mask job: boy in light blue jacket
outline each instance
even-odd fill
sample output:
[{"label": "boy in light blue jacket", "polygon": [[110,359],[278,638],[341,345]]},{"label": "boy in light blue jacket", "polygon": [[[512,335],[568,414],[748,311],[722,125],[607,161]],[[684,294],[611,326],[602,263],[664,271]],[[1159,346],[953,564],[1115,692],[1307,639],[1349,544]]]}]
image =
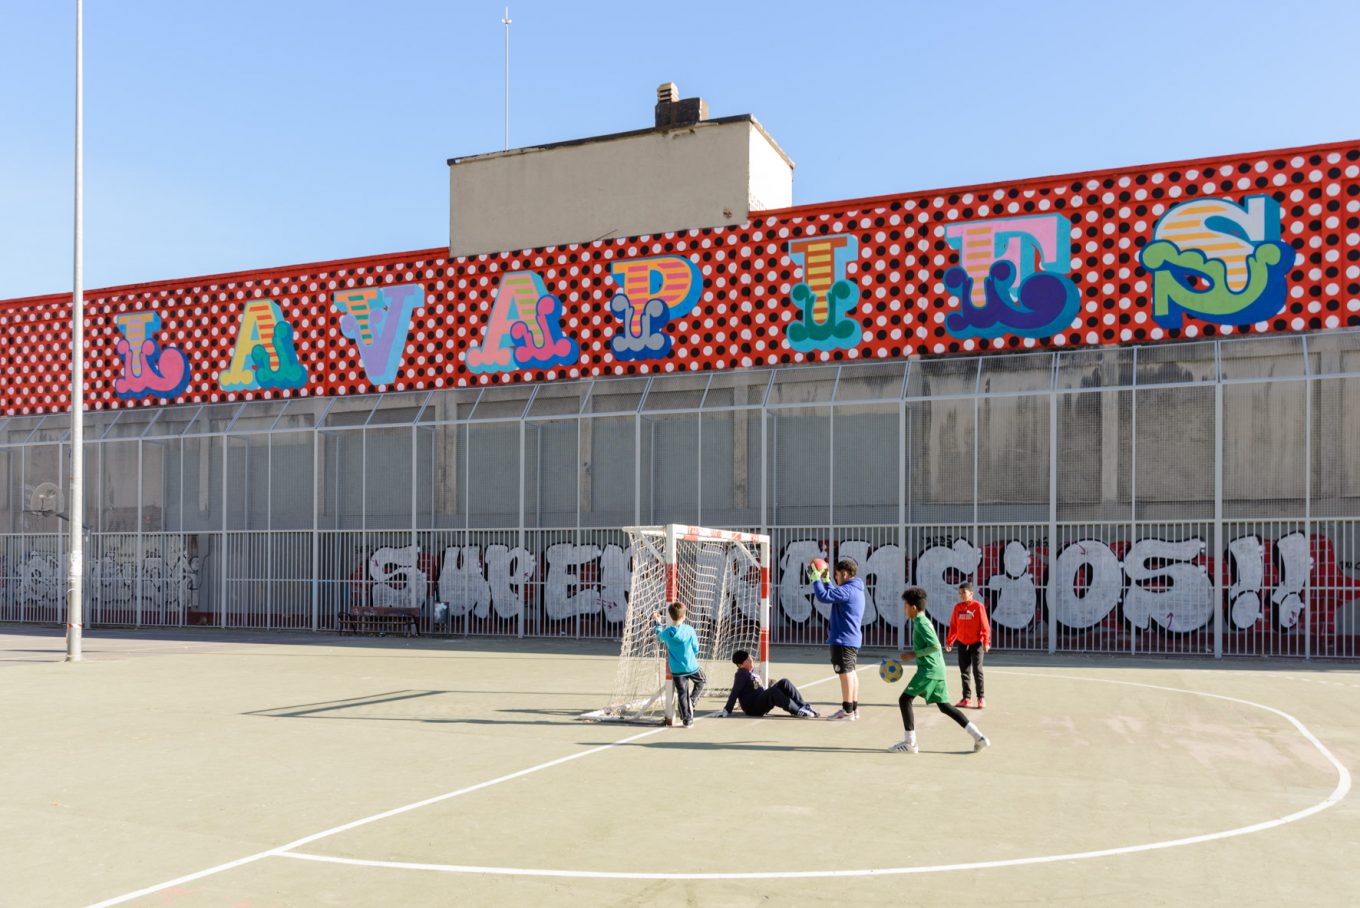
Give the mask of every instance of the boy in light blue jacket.
[{"label": "boy in light blue jacket", "polygon": [[[672,624],[668,627],[663,627],[661,612],[654,612],[652,617],[656,623],[655,635],[667,648],[668,664],[679,705],[683,728],[690,728],[693,724],[693,709],[702,694],[706,681],[698,660],[698,642],[694,629],[685,622],[685,607],[681,602],[669,603],[667,610]],[[687,683],[692,683],[692,690],[687,689]]]}]

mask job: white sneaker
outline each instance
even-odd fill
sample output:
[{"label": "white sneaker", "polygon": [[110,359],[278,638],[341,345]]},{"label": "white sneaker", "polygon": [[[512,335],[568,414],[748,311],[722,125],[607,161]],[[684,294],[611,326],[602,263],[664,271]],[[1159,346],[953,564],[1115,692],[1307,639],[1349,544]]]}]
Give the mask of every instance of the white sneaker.
[{"label": "white sneaker", "polygon": [[831,721],[856,721],[858,718],[858,712],[847,712],[843,709],[839,709],[827,718]]},{"label": "white sneaker", "polygon": [[974,748],[975,753],[980,751],[985,748],[990,746],[991,741],[984,735],[979,738],[975,739]]},{"label": "white sneaker", "polygon": [[915,742],[911,742],[907,740],[903,740],[891,745],[888,749],[889,752],[898,753],[910,753],[914,754],[919,753],[919,747]]}]

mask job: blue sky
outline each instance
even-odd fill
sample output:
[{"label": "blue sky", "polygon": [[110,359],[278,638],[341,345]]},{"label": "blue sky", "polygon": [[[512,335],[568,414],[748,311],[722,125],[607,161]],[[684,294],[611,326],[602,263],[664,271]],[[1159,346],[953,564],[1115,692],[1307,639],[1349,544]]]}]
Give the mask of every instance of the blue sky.
[{"label": "blue sky", "polygon": [[[512,15],[511,145],[522,146],[649,126],[656,84],[669,80],[708,100],[712,116],[754,113],[795,161],[796,204],[1360,137],[1359,2],[1119,2],[689,2],[677,4],[516,0]],[[86,0],[86,287],[95,287],[446,245],[448,158],[502,147],[502,3],[461,0],[352,3],[314,0]],[[71,290],[74,0],[0,0],[0,299]]]}]

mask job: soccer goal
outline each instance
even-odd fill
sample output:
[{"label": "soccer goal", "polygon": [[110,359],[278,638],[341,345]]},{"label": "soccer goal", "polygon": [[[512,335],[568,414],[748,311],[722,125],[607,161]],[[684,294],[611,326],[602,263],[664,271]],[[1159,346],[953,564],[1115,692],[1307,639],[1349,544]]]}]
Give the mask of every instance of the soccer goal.
[{"label": "soccer goal", "polygon": [[653,612],[661,612],[664,620],[668,603],[682,602],[698,638],[700,662],[708,682],[705,696],[727,696],[735,669],[729,657],[739,648],[756,656],[764,682],[769,683],[770,545],[769,536],[678,525],[626,528],[631,548],[631,583],[623,625],[621,649],[614,685],[606,706],[580,717],[589,720],[669,723],[673,715],[673,692],[664,645],[655,637]]}]

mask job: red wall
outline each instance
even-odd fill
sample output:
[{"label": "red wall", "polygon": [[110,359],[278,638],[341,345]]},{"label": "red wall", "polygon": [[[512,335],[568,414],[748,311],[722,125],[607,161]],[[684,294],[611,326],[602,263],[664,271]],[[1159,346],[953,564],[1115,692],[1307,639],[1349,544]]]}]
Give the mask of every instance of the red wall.
[{"label": "red wall", "polygon": [[[97,409],[137,404],[115,393],[115,380],[124,372],[115,315],[138,310],[160,314],[159,345],[183,353],[192,375],[176,403],[462,386],[473,384],[964,352],[1150,342],[1194,337],[1290,332],[1360,325],[1360,142],[1347,143],[824,204],[754,214],[747,225],[453,259],[444,248],[89,291],[86,295],[86,406]],[[1297,252],[1279,309],[1244,326],[1222,319],[1185,318],[1182,327],[1161,327],[1153,318],[1156,279],[1138,259],[1166,210],[1196,198],[1241,201],[1263,195],[1278,205],[1281,239]],[[961,255],[943,233],[952,223],[1055,214],[1070,220],[1070,270],[1051,269],[1080,292],[1079,310],[1070,324],[1041,336],[962,337],[946,328],[945,316],[962,305],[942,283]],[[52,296],[0,302],[0,377],[7,414],[59,411],[69,408],[69,297]],[[487,374],[469,371],[463,355],[482,339],[502,274],[532,270],[562,303],[561,332],[580,347],[570,365]],[[663,329],[675,346],[664,358],[619,360],[609,343],[621,324],[608,307],[620,287],[610,276],[610,262],[661,254],[687,257],[703,277],[698,302]],[[791,238],[844,233],[858,242],[858,254],[843,276],[860,290],[850,314],[862,329],[848,348],[796,350],[786,333],[804,314],[791,295],[804,276],[787,253]],[[398,372],[388,385],[372,385],[353,340],[343,335],[332,295],[349,287],[423,284],[425,301],[412,318]],[[301,390],[224,391],[216,378],[231,362],[245,301],[272,298],[295,331],[297,356],[310,378]]]}]

